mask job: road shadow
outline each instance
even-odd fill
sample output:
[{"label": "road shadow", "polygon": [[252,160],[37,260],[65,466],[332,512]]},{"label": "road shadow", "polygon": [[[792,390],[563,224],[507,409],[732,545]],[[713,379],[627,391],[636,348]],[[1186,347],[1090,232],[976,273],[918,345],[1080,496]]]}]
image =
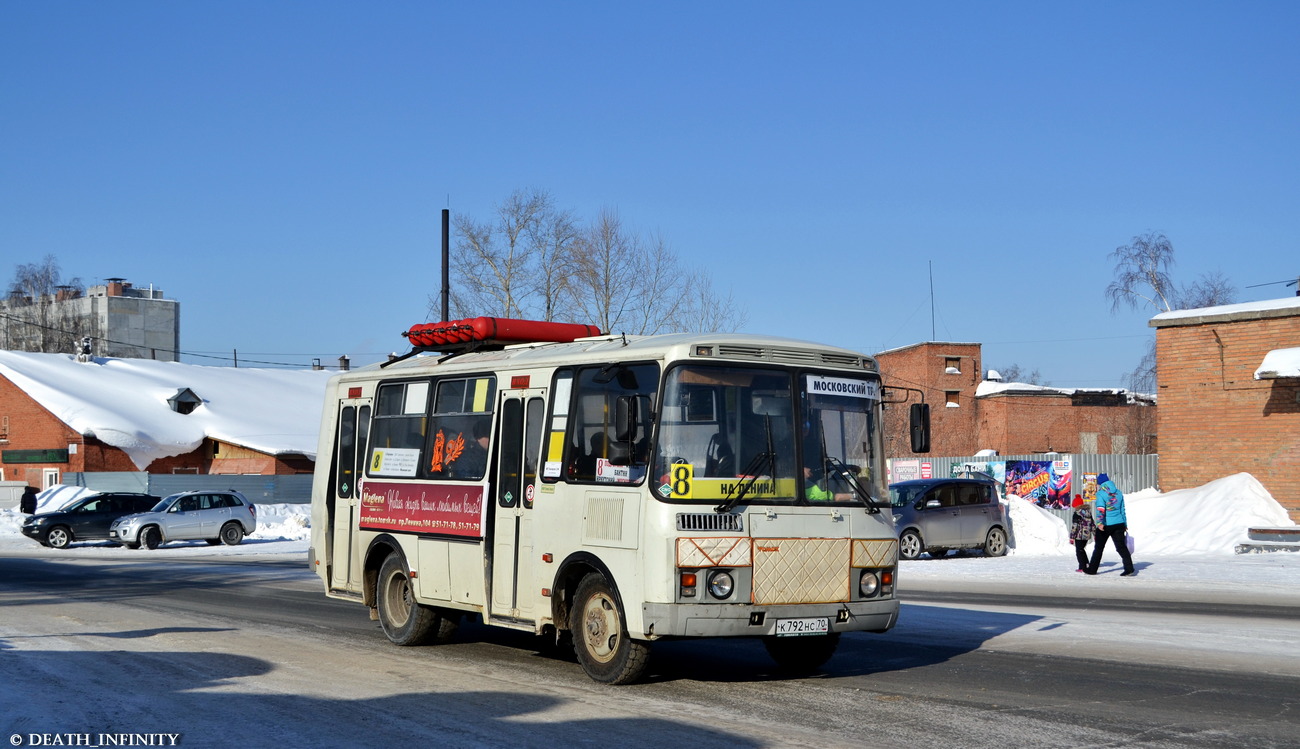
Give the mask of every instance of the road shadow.
[{"label": "road shadow", "polygon": [[25,741],[31,735],[159,734],[178,734],[177,747],[342,747],[432,744],[441,747],[617,746],[656,747],[666,744],[688,745],[694,749],[745,749],[767,745],[750,737],[707,726],[692,718],[674,720],[637,714],[638,705],[630,702],[607,717],[560,718],[561,711],[590,715],[603,709],[584,701],[514,689],[503,691],[436,689],[436,670],[414,680],[410,671],[394,675],[385,695],[371,698],[338,697],[351,691],[376,692],[375,680],[344,671],[312,689],[317,695],[292,693],[280,686],[264,689],[255,687],[278,668],[273,662],[255,656],[191,651],[59,651],[15,649],[0,640],[10,678],[0,683],[0,729]]},{"label": "road shadow", "polygon": [[[651,660],[644,682],[657,683],[683,680],[724,683],[863,676],[935,665],[979,649],[987,640],[1041,620],[1040,616],[903,603],[898,625],[888,633],[849,632],[842,636],[836,654],[822,667],[806,672],[792,673],[776,667],[759,638],[722,638],[655,641],[651,647]],[[477,621],[463,620],[453,641],[438,647],[456,648],[456,644],[482,643],[530,651],[543,658],[577,663],[570,643],[555,644],[554,637],[541,637],[489,627]]]}]

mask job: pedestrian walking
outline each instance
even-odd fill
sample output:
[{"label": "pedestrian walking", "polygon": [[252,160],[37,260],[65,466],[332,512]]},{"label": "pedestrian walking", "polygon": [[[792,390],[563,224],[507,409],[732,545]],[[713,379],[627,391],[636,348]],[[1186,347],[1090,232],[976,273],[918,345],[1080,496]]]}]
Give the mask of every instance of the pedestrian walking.
[{"label": "pedestrian walking", "polygon": [[35,488],[31,486],[26,486],[20,499],[19,508],[20,512],[24,514],[35,514],[37,505],[37,492]]},{"label": "pedestrian walking", "polygon": [[1137,574],[1127,545],[1127,527],[1124,498],[1117,486],[1105,473],[1098,474],[1098,487],[1093,511],[1096,527],[1096,542],[1086,574],[1096,575],[1108,539],[1113,543],[1121,558],[1124,570],[1120,576],[1133,576]]},{"label": "pedestrian walking", "polygon": [[1095,529],[1091,508],[1080,495],[1075,494],[1072,505],[1074,511],[1072,517],[1070,536],[1070,542],[1074,547],[1078,564],[1077,572],[1083,573],[1090,567],[1089,558],[1087,554],[1087,545],[1093,541]]}]

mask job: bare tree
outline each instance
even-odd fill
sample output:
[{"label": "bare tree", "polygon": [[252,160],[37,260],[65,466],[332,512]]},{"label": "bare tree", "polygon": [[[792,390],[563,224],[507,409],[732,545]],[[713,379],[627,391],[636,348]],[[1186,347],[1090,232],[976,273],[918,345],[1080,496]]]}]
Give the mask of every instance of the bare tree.
[{"label": "bare tree", "polygon": [[996,368],[996,371],[1001,375],[1004,382],[1014,382],[1039,386],[1050,386],[1050,382],[1044,381],[1039,369],[1035,369],[1030,372],[1025,372],[1018,363],[1014,363],[1008,366]]},{"label": "bare tree", "polygon": [[637,274],[648,264],[641,262],[638,240],[625,231],[621,219],[615,211],[606,208],[579,241],[575,257],[575,271],[571,288],[576,309],[584,321],[597,325],[602,331],[639,333],[642,321],[633,319],[637,311],[632,295],[645,288]]},{"label": "bare tree", "polygon": [[89,323],[64,302],[81,296],[83,287],[80,278],[62,279],[58,262],[53,255],[47,255],[40,263],[18,264],[7,296],[0,304],[0,311],[4,316],[4,347],[13,350],[52,353],[67,353],[75,350],[81,338],[91,334]]},{"label": "bare tree", "polygon": [[1174,246],[1164,234],[1150,233],[1133,237],[1131,244],[1119,247],[1108,256],[1115,261],[1115,277],[1105,290],[1113,312],[1124,306],[1137,309],[1148,304],[1158,312],[1213,306],[1230,303],[1234,300],[1236,289],[1221,272],[1206,273],[1187,287],[1178,287],[1170,272],[1175,263]]},{"label": "bare tree", "polygon": [[572,310],[572,294],[569,286],[570,280],[576,269],[575,254],[581,235],[580,227],[570,211],[556,209],[549,200],[527,231],[536,268],[531,291],[539,306],[539,318],[546,321],[555,321],[569,316]]},{"label": "bare tree", "polygon": [[[1164,234],[1149,233],[1134,237],[1131,244],[1117,248],[1109,256],[1116,261],[1115,278],[1105,290],[1114,313],[1123,305],[1135,309],[1149,304],[1158,312],[1231,304],[1235,299],[1236,289],[1221,272],[1204,274],[1189,286],[1181,287],[1175,284],[1170,272],[1175,262],[1173,245]],[[1154,336],[1137,367],[1124,378],[1128,388],[1136,392],[1154,393],[1158,379]]]},{"label": "bare tree", "polygon": [[1126,305],[1134,309],[1147,303],[1159,311],[1173,310],[1174,287],[1169,273],[1174,261],[1174,249],[1166,235],[1149,233],[1134,237],[1131,244],[1118,247],[1109,256],[1115,263],[1115,278],[1106,289],[1106,296],[1111,302],[1112,312]]},{"label": "bare tree", "polygon": [[[606,209],[586,226],[572,212],[557,208],[552,197],[544,191],[520,190],[496,207],[493,220],[483,222],[461,215],[454,220],[456,239],[453,257],[451,306],[459,318],[480,315],[587,322],[599,326],[603,331],[634,334],[650,334],[672,330],[722,330],[738,328],[745,320],[733,297],[715,295],[710,279],[701,269],[686,270],[661,236],[646,237],[627,228],[615,209]],[[430,297],[430,312],[438,312],[438,298]]]},{"label": "bare tree", "polygon": [[1235,302],[1236,288],[1222,273],[1216,272],[1204,274],[1180,293],[1177,309],[1191,309],[1229,304]]},{"label": "bare tree", "polygon": [[550,199],[546,193],[521,190],[511,194],[496,210],[496,217],[491,223],[480,223],[467,216],[457,216],[454,222],[459,239],[452,254],[453,265],[459,281],[451,300],[461,314],[471,309],[483,314],[505,317],[523,317],[528,303],[529,285],[535,267],[534,248],[527,240],[538,217],[549,205]]},{"label": "bare tree", "polygon": [[684,319],[677,325],[681,329],[689,329],[704,332],[717,332],[734,331],[746,324],[747,316],[729,291],[726,296],[721,296],[714,291],[711,278],[701,270],[689,275],[685,290],[687,300],[683,307]]}]

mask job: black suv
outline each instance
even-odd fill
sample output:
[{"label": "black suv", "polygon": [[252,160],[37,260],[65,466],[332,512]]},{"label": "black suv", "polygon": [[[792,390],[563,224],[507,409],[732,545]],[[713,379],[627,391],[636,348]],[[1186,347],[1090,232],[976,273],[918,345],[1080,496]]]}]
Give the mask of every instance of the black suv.
[{"label": "black suv", "polygon": [[22,533],[44,545],[62,549],[74,541],[105,540],[109,539],[109,529],[113,521],[123,516],[147,511],[159,502],[158,497],[142,493],[120,493],[113,492],[89,495],[76,500],[58,511],[41,513],[28,517],[22,527]]}]

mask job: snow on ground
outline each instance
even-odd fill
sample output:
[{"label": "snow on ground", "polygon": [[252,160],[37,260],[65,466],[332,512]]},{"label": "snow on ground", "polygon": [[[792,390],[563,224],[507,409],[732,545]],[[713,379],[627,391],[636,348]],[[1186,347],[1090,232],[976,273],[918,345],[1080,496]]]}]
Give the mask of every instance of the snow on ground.
[{"label": "snow on ground", "polygon": [[[1198,488],[1162,493],[1149,489],[1126,496],[1128,524],[1136,546],[1134,557],[1139,576],[1119,579],[1119,557],[1111,547],[1105,551],[1099,576],[1092,578],[1075,573],[1076,564],[1063,520],[1019,497],[1007,498],[1013,547],[1005,558],[990,558],[977,554],[902,562],[900,573],[903,589],[959,578],[965,583],[1051,586],[1070,591],[1121,586],[1136,594],[1156,598],[1160,592],[1250,591],[1283,596],[1300,604],[1300,552],[1235,554],[1237,544],[1248,542],[1247,528],[1295,526],[1286,512],[1253,476],[1243,473],[1222,478]],[[161,554],[187,556],[222,554],[234,557],[305,557],[310,537],[310,506],[303,504],[258,504],[258,529],[237,547],[209,546],[203,542],[174,542],[154,551],[130,550],[108,542],[84,542],[63,550],[45,549],[19,532],[24,516],[14,510],[0,510],[0,553],[36,553],[53,557],[131,558]],[[39,510],[56,509],[88,491],[78,487],[56,487],[41,493]]]}]

